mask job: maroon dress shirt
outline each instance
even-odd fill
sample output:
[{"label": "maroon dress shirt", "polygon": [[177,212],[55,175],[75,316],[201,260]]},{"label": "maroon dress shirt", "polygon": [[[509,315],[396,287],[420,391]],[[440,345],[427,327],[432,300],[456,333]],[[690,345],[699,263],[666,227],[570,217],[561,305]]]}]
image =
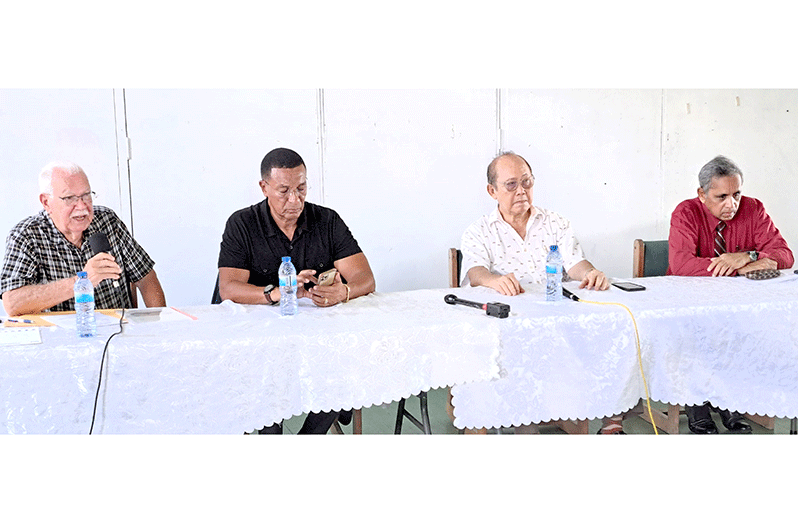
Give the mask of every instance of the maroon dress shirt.
[{"label": "maroon dress shirt", "polygon": [[[669,237],[669,260],[668,275],[692,276],[709,276],[713,273],[706,271],[714,255],[714,237],[716,227],[721,220],[712,215],[698,197],[679,204],[672,214]],[[793,255],[786,242],[777,229],[760,201],[754,198],[742,196],[736,215],[730,220],[726,221],[727,226],[723,232],[728,252],[757,251],[760,258],[769,258],[776,261],[779,269],[790,268],[794,262]]]}]

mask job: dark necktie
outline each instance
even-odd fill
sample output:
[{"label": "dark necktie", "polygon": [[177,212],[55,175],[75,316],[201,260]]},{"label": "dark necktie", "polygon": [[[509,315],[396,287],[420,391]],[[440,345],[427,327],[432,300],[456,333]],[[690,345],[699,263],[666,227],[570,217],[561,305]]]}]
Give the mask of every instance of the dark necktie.
[{"label": "dark necktie", "polygon": [[724,240],[723,231],[726,226],[725,222],[721,221],[716,228],[715,233],[714,250],[715,256],[719,256],[727,252],[725,238]]}]

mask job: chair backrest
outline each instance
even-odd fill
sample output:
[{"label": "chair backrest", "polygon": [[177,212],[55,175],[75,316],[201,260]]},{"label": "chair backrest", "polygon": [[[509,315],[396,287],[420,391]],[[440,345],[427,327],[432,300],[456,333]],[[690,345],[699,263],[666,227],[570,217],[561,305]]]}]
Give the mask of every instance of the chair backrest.
[{"label": "chair backrest", "polygon": [[449,287],[460,287],[460,272],[462,261],[462,254],[460,250],[455,248],[449,248],[448,253],[449,279]]},{"label": "chair backrest", "polygon": [[634,240],[633,259],[633,278],[641,277],[662,276],[666,274],[668,267],[668,240],[663,240],[645,241],[641,239]]},{"label": "chair backrest", "polygon": [[220,304],[222,301],[219,290],[219,277],[217,272],[217,277],[211,301],[211,304]]}]

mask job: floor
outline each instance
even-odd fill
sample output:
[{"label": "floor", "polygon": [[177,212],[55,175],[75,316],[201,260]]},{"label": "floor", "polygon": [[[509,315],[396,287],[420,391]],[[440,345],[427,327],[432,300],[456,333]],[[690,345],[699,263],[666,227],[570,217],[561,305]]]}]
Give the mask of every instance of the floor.
[{"label": "floor", "polygon": [[[398,402],[374,406],[362,410],[363,424],[363,434],[394,434]],[[428,392],[428,407],[432,434],[459,434],[462,432],[454,426],[445,409],[448,392],[446,388],[432,390]],[[623,421],[624,431],[628,434],[654,434],[653,426],[635,415]],[[751,422],[753,434],[790,434],[790,420],[785,418],[776,418],[773,431]],[[284,433],[295,434],[304,422],[304,415],[291,418],[284,422]],[[406,407],[415,417],[419,418],[419,400],[414,397],[407,400]],[[402,428],[402,434],[422,434],[409,420],[405,419]],[[566,434],[556,426],[544,425],[539,427],[541,434]],[[686,417],[683,413],[680,418],[680,434],[690,434]],[[589,420],[589,433],[594,434],[601,428],[601,420]],[[722,434],[726,433],[718,415],[713,412],[713,418]],[[502,428],[501,434],[513,434],[513,428]],[[351,433],[352,425],[342,427],[345,434]],[[662,405],[652,401],[652,409]],[[489,434],[498,432],[494,428]]]}]

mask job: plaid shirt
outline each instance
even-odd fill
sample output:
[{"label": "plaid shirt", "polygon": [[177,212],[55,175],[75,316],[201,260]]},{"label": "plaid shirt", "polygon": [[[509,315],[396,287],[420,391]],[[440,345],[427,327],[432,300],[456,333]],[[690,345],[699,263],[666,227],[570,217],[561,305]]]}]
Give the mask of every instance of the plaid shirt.
[{"label": "plaid shirt", "polygon": [[[94,206],[94,217],[83,234],[84,240],[80,248],[73,246],[57,228],[47,212],[43,210],[17,224],[10,232],[6,242],[6,250],[0,277],[0,296],[7,291],[28,285],[43,284],[70,277],[83,270],[88,260],[94,255],[87,239],[97,232],[104,231],[111,246],[111,254],[122,269],[118,288],[114,287],[111,279],[103,280],[95,289],[95,304],[98,309],[130,308],[132,304],[130,292],[130,283],[139,281],[153,269],[154,262],[130,234],[125,225],[112,210],[101,206]],[[49,311],[74,311],[74,297],[53,307]]]}]

